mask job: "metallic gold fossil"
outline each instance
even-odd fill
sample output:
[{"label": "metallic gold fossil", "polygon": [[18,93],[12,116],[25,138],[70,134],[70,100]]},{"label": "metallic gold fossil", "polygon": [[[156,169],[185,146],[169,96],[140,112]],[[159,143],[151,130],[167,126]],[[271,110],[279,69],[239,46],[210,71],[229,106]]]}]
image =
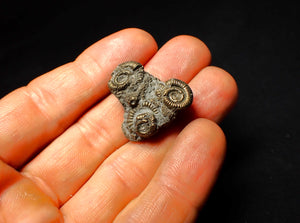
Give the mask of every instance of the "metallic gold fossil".
[{"label": "metallic gold fossil", "polygon": [[144,67],[139,63],[132,61],[128,61],[117,66],[117,68],[113,71],[112,76],[108,83],[108,86],[111,92],[117,97],[124,108],[125,112],[122,127],[125,136],[132,141],[140,141],[153,135],[162,127],[168,125],[171,121],[175,119],[177,112],[191,105],[193,98],[192,92],[189,86],[183,81],[176,79],[171,79],[165,82],[161,81],[150,74],[144,71]]}]

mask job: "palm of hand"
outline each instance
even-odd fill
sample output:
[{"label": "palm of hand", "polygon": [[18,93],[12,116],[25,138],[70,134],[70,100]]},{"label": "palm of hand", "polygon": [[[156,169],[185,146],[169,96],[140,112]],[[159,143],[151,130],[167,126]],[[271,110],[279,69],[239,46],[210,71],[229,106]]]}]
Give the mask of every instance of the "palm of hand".
[{"label": "palm of hand", "polygon": [[[170,40],[157,52],[156,43],[149,34],[137,29],[126,29],[106,37],[89,48],[73,62],[58,68],[34,80],[28,86],[18,89],[0,100],[0,190],[0,222],[125,222],[190,222],[195,216],[197,208],[202,205],[214,181],[223,159],[225,147],[225,138],[221,130],[215,123],[220,121],[233,105],[237,95],[237,87],[231,76],[220,68],[208,66],[210,61],[210,54],[206,46],[196,38],[188,36],[179,36]],[[117,99],[108,93],[107,82],[113,69],[119,64],[128,60],[138,61],[145,65],[145,70],[164,81],[171,78],[178,78],[190,84],[194,94],[194,101],[190,109],[184,114],[189,117],[178,122],[153,139],[139,143],[128,142],[120,128],[123,118],[123,109]]]}]

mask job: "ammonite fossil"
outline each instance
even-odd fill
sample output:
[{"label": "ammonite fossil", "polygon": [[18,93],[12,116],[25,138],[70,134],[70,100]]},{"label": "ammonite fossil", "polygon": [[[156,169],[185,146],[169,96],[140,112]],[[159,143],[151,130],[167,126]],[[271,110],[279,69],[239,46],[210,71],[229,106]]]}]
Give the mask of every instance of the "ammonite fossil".
[{"label": "ammonite fossil", "polygon": [[154,135],[160,128],[169,124],[176,116],[179,111],[191,105],[193,98],[192,92],[189,86],[183,81],[176,79],[171,79],[165,82],[161,81],[150,74],[144,71],[144,67],[139,63],[132,61],[128,61],[117,66],[117,68],[113,71],[112,76],[108,83],[109,90],[119,99],[125,110],[124,121],[122,125],[122,130],[127,138],[132,141],[139,141]]}]

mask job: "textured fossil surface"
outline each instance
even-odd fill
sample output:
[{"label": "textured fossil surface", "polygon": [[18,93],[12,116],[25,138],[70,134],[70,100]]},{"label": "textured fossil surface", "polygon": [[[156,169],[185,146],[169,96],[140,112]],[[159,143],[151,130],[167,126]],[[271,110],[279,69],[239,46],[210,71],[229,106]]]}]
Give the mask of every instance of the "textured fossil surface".
[{"label": "textured fossil surface", "polygon": [[122,130],[127,138],[132,141],[139,141],[154,135],[160,128],[169,124],[175,118],[178,111],[187,107],[192,103],[193,95],[189,86],[183,81],[176,79],[171,79],[165,82],[161,81],[150,74],[144,71],[144,67],[139,63],[132,61],[128,61],[117,66],[117,68],[113,71],[112,76],[108,83],[109,89],[119,100],[123,106],[125,111],[124,116],[124,121],[122,125]]}]

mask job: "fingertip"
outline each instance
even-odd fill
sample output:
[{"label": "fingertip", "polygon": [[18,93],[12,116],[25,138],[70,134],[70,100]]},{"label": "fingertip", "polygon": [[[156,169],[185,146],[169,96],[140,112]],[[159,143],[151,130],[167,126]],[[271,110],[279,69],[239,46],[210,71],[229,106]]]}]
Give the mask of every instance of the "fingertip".
[{"label": "fingertip", "polygon": [[[105,38],[114,38],[117,45],[122,44],[124,48],[125,48],[129,47],[133,49],[131,50],[132,54],[128,54],[126,58],[122,58],[123,62],[131,60],[134,60],[142,64],[144,64],[157,52],[158,48],[157,42],[156,41],[152,35],[148,32],[142,29],[132,27],[134,28],[126,28],[119,31],[110,35]],[[141,56],[139,55],[140,51],[141,52],[145,53]],[[121,39],[120,44],[118,39]],[[138,56],[135,55],[137,54]],[[134,59],[137,58],[139,59]]]},{"label": "fingertip", "polygon": [[158,47],[156,42],[154,38],[147,32],[143,30],[136,28],[126,28],[110,35],[98,41],[89,47],[81,54],[76,58],[75,62],[86,74],[90,74],[92,77],[96,74],[101,72],[106,74],[111,73],[114,68],[119,64],[126,61],[133,60],[145,64],[156,52]]},{"label": "fingertip", "polygon": [[236,82],[232,75],[225,70],[219,67],[213,66],[209,66],[205,68],[204,67],[204,71],[210,73],[215,76],[216,79],[222,80],[224,88],[229,96],[231,97],[229,98],[237,99],[238,93],[238,87]]},{"label": "fingertip", "polygon": [[185,48],[192,51],[191,53],[195,54],[196,59],[197,58],[201,58],[201,62],[204,64],[209,65],[211,61],[211,53],[209,49],[205,43],[197,37],[189,35],[179,35],[170,40],[177,41]]},{"label": "fingertip", "polygon": [[226,138],[221,128],[214,122],[210,120],[202,118],[199,118],[189,123],[180,133],[175,140],[173,148],[168,153],[166,159],[167,166],[173,166],[172,171],[165,175],[168,177],[173,174],[181,175],[187,177],[188,181],[196,181],[202,173],[209,172],[208,178],[210,183],[205,187],[209,188],[223,161],[226,149]]},{"label": "fingertip", "polygon": [[147,63],[146,68],[149,72],[156,76],[160,79],[164,81],[172,78],[176,78],[181,79],[188,82],[202,69],[210,64],[211,58],[211,54],[208,48],[202,41],[195,37],[187,35],[180,35],[171,39],[161,47],[154,57]]},{"label": "fingertip", "polygon": [[194,152],[198,152],[197,150],[201,149],[201,154],[202,156],[208,152],[213,152],[215,158],[223,160],[225,152],[226,146],[226,139],[225,135],[223,131],[219,126],[219,125],[209,119],[199,118],[193,121],[187,125],[179,135],[177,140],[186,145],[188,144],[192,147]]},{"label": "fingertip", "polygon": [[232,109],[236,103],[238,96],[238,87],[236,82],[232,75],[228,73],[228,72],[221,68],[213,66],[210,66],[205,68],[205,72],[209,73],[212,77],[213,78],[217,81],[216,86],[219,86],[219,90],[218,95],[221,100],[222,98],[222,101],[219,106],[222,110],[223,111],[218,113],[220,114],[216,114],[214,118],[212,120],[217,122],[218,123],[222,121],[223,119]]},{"label": "fingertip", "polygon": [[[165,181],[164,180],[171,184],[178,185],[182,192],[194,207],[198,207],[202,205],[206,199],[217,177],[225,156],[226,148],[226,138],[221,128],[214,122],[207,119],[200,118],[193,121],[185,127],[176,139],[168,160],[168,166],[173,167],[168,170],[166,167],[166,173],[162,174],[162,176],[167,176],[159,180]],[[172,179],[177,179],[173,183]]]},{"label": "fingertip", "polygon": [[213,158],[217,159],[220,161],[220,165],[221,164],[224,158],[226,150],[226,137],[223,131],[219,125],[215,122],[211,120],[207,119],[197,119],[199,120],[195,120],[200,122],[199,127],[206,130],[205,133],[206,131],[207,136],[203,136],[210,140],[209,141],[208,144],[211,145],[211,155],[213,155]]},{"label": "fingertip", "polygon": [[154,52],[156,52],[158,48],[158,46],[153,36],[148,32],[142,29],[138,28],[125,28],[125,29],[118,31],[116,34],[124,35],[129,37],[129,38],[133,37],[136,38],[137,41],[149,46]]},{"label": "fingertip", "polygon": [[196,117],[201,117],[209,119],[218,123],[221,121],[234,106],[237,100],[238,94],[238,89],[237,84],[233,77],[226,71],[218,67],[212,66],[207,66],[199,72],[197,76],[192,80],[190,84],[192,88],[194,95],[194,100],[193,104],[194,110]]}]

